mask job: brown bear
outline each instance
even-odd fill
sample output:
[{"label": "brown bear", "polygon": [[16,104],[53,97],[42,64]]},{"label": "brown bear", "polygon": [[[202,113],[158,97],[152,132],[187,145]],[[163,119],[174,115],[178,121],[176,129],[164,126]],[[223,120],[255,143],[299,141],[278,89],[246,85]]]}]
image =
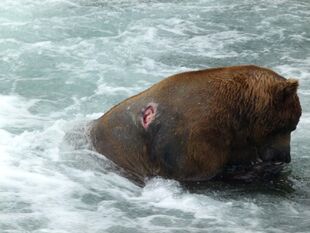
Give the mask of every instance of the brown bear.
[{"label": "brown bear", "polygon": [[254,163],[265,162],[275,164],[290,163],[290,134],[297,126],[301,113],[301,108],[297,94],[298,81],[293,79],[287,79],[268,69],[250,65],[227,67],[180,73],[167,78],[141,93],[127,99],[115,106],[100,118],[92,122],[90,131],[91,139],[95,149],[127,172],[133,178],[142,182],[147,177],[161,176],[182,181],[203,181],[208,180],[217,175],[228,166],[242,164],[249,166]]}]

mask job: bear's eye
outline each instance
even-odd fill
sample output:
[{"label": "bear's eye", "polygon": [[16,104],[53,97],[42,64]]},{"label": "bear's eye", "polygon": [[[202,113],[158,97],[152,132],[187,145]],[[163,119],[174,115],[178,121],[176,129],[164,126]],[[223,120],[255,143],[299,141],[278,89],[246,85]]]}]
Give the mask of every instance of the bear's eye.
[{"label": "bear's eye", "polygon": [[290,134],[294,129],[286,127],[284,128],[279,128],[273,131],[272,131],[271,135],[275,136],[273,135],[286,134]]},{"label": "bear's eye", "polygon": [[282,129],[281,130],[282,133],[290,133],[296,129],[296,126],[295,125],[291,125],[291,126],[286,127]]}]

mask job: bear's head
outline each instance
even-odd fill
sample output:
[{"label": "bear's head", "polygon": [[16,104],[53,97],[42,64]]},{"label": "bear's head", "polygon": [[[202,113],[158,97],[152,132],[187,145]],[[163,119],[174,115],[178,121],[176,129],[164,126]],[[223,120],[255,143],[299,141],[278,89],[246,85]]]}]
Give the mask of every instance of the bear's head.
[{"label": "bear's head", "polygon": [[252,103],[254,107],[251,112],[251,131],[252,139],[257,147],[259,158],[265,162],[283,162],[288,163],[291,161],[290,150],[290,144],[291,132],[295,130],[301,115],[301,108],[298,96],[297,95],[298,81],[294,79],[286,79],[277,75],[272,75],[262,75],[255,80],[251,80],[252,82],[249,86],[252,94],[249,99]]}]

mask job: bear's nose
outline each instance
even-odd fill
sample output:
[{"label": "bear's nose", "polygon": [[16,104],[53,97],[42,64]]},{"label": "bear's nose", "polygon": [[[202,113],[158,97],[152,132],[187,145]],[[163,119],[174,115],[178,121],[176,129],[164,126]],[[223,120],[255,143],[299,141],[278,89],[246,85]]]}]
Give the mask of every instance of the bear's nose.
[{"label": "bear's nose", "polygon": [[261,159],[264,161],[277,162],[281,162],[290,163],[291,159],[290,152],[290,148],[283,148],[279,149],[271,147],[270,147],[265,150],[266,151],[262,154]]}]

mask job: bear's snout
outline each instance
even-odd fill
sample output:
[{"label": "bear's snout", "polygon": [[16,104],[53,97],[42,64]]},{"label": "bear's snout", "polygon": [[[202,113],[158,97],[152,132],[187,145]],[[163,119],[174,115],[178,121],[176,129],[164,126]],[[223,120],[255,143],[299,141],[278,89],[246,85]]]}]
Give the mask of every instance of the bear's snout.
[{"label": "bear's snout", "polygon": [[290,151],[290,147],[281,148],[281,149],[270,147],[269,146],[261,156],[261,159],[265,162],[281,162],[290,163],[291,159]]}]

